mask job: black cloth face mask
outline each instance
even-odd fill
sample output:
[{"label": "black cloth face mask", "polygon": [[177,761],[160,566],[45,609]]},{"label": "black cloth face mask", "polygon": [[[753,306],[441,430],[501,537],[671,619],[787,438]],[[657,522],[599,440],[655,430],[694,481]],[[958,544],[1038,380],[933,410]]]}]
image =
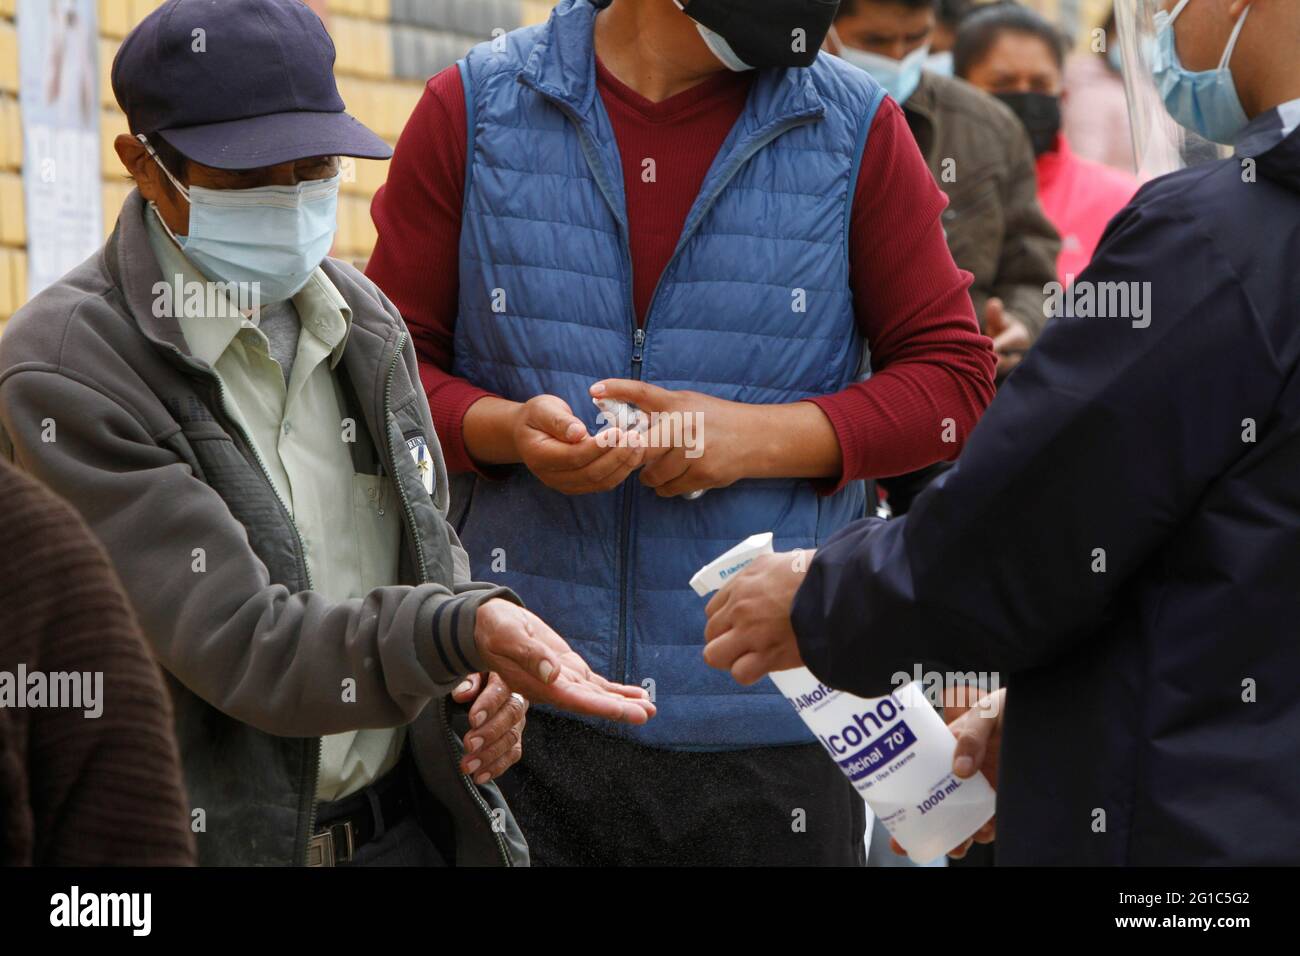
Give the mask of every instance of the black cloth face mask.
[{"label": "black cloth face mask", "polygon": [[1028,133],[1036,158],[1051,149],[1061,126],[1060,96],[1036,92],[1012,92],[993,94],[1015,113]]},{"label": "black cloth face mask", "polygon": [[808,67],[814,62],[838,10],[840,0],[677,0],[685,13],[699,24],[721,37],[744,64],[755,69],[783,67]]}]

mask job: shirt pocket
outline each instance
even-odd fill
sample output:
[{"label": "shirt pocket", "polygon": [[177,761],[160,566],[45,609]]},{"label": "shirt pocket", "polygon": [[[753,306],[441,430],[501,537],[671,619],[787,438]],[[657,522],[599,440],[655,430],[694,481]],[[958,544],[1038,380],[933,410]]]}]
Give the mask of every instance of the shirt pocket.
[{"label": "shirt pocket", "polygon": [[354,472],[352,502],[358,566],[362,594],[376,588],[398,584],[402,515],[395,485],[391,478]]}]

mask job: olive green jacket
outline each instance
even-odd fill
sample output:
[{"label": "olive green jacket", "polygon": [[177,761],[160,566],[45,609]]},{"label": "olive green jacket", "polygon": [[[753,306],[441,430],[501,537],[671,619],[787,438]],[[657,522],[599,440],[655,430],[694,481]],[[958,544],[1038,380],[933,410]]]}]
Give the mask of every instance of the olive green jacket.
[{"label": "olive green jacket", "polygon": [[926,73],[903,107],[907,121],[934,177],[950,201],[942,219],[951,253],[958,266],[974,275],[970,296],[982,323],[985,304],[990,297],[1001,297],[1007,311],[1026,324],[1035,339],[1044,325],[1044,286],[1057,280],[1056,262],[1060,246],[1059,236],[1038,205],[1034,154],[1021,123],[1004,104],[963,81]]}]

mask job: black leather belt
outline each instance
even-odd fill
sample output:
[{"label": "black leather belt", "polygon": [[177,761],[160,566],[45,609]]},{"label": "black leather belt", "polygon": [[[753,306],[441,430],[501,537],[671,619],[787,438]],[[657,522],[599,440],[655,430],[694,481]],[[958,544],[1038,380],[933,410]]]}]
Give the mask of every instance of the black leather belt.
[{"label": "black leather belt", "polygon": [[398,765],[373,784],[341,800],[322,805],[315,833],[309,841],[307,866],[333,866],[351,861],[358,850],[379,835],[395,826],[414,809],[414,798],[408,757],[404,755]]}]

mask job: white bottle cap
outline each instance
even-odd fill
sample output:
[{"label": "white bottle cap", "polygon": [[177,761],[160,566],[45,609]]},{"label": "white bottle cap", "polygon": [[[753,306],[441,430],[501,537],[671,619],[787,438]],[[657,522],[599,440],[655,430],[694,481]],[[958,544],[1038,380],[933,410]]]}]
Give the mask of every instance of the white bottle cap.
[{"label": "white bottle cap", "polygon": [[703,597],[720,588],[761,554],[773,553],[773,533],[769,531],[751,536],[718,557],[697,572],[690,580],[690,585],[699,596]]}]

